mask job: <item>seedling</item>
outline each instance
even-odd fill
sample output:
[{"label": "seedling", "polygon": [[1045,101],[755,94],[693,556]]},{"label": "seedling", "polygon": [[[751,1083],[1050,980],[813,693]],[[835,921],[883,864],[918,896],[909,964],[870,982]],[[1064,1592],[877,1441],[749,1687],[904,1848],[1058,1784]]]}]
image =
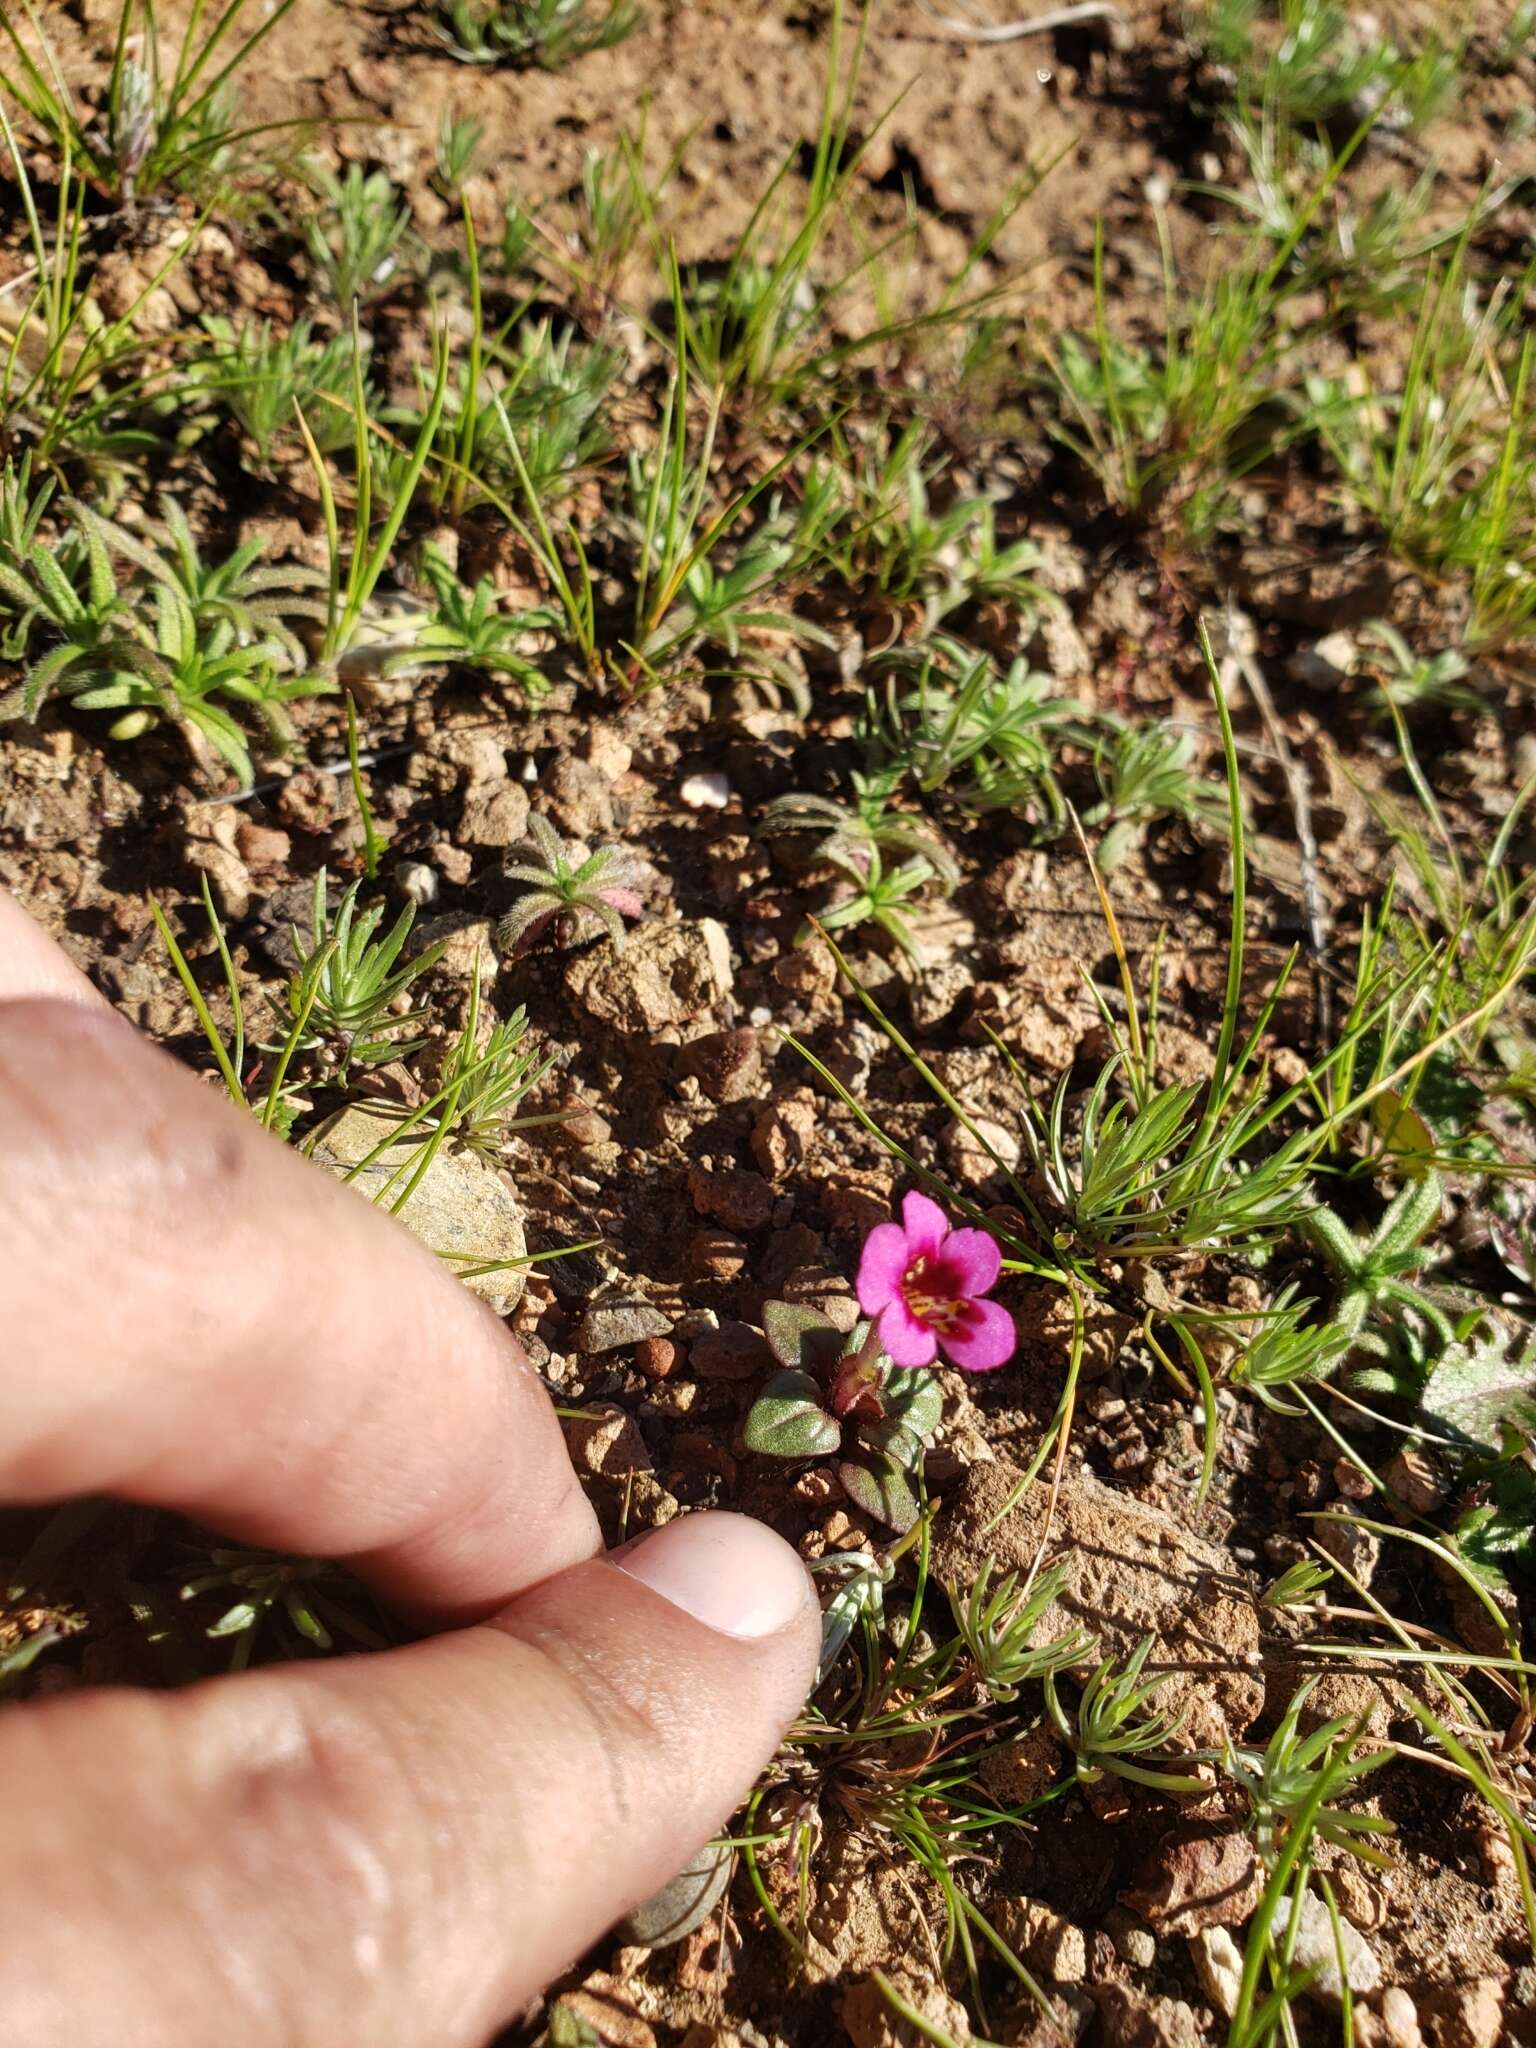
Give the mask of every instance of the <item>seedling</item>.
[{"label": "seedling", "polygon": [[70,507],[80,524],[96,534],[107,549],[143,572],[151,584],[169,592],[202,632],[225,628],[233,642],[243,648],[263,642],[278,649],[287,664],[297,670],[305,665],[305,649],[286,621],[294,617],[324,620],[324,602],[303,593],[317,589],[324,581],[318,571],[295,563],[268,566],[263,560],[266,542],[259,537],[245,542],[221,563],[205,564],[181,505],[167,493],[159,503],[170,544],[168,552],[148,547],[126,528],[75,503]]},{"label": "seedling", "polygon": [[[10,714],[32,719],[50,694],[74,695],[115,670],[143,646],[139,623],[119,589],[106,546],[96,532],[77,523],[57,550],[37,539],[39,519],[47,504],[46,489],[28,504],[18,486],[11,496],[5,534],[0,537],[0,616],[6,616],[5,644],[8,654],[26,663],[21,690],[6,707]],[[43,649],[33,649],[38,636],[45,642]]]},{"label": "seedling", "polygon": [[382,170],[367,172],[354,161],[340,180],[319,164],[310,168],[309,179],[323,205],[304,220],[304,243],[315,275],[324,282],[338,308],[348,316],[354,303],[372,298],[385,289],[397,269],[413,222],[409,203]]},{"label": "seedling", "polygon": [[1081,1784],[1095,1784],[1108,1773],[1173,1794],[1196,1794],[1208,1789],[1205,1778],[1169,1766],[1175,1761],[1166,1754],[1184,1723],[1184,1712],[1173,1718],[1148,1708],[1173,1675],[1165,1672],[1145,1681],[1141,1675],[1155,1642],[1148,1634],[1120,1667],[1112,1658],[1103,1661],[1084,1686],[1074,1714],[1068,1713],[1059,1696],[1054,1671],[1043,1675],[1045,1703],[1054,1727],[1075,1757],[1076,1776]]},{"label": "seedling", "polygon": [[215,748],[244,784],[253,779],[252,761],[241,727],[216,699],[227,698],[256,709],[279,745],[292,738],[283,707],[296,698],[321,692],[328,686],[315,677],[283,675],[288,649],[276,638],[244,643],[227,619],[203,626],[183,596],[168,581],[153,585],[153,633],[118,650],[115,667],[69,692],[80,708],[121,712],[110,729],[114,739],[132,739],[158,720],[190,728]]},{"label": "seedling", "polygon": [[872,1323],[862,1322],[846,1337],[818,1309],[770,1301],[763,1309],[764,1334],[780,1370],[765,1384],[750,1408],[742,1433],[748,1448],[763,1455],[804,1462],[830,1458],[839,1480],[855,1504],[877,1521],[900,1532],[911,1528],[919,1510],[914,1481],[926,1442],[937,1428],[942,1412],[941,1390],[930,1375],[893,1366]]},{"label": "seedling", "polygon": [[[925,956],[909,921],[908,905],[930,883],[941,879],[931,861],[920,853],[888,869],[876,844],[861,849],[849,843],[829,841],[822,848],[823,859],[844,878],[834,886],[833,900],[819,911],[816,919],[823,931],[846,930],[869,921],[886,933],[917,966],[923,965]],[[814,936],[815,926],[808,923],[797,936],[797,945]]]},{"label": "seedling", "polygon": [[436,175],[440,188],[450,196],[456,195],[476,165],[485,132],[484,123],[469,116],[457,116],[445,108],[439,127],[436,157]]},{"label": "seedling", "polygon": [[[1476,709],[1480,701],[1476,692],[1464,684],[1472,666],[1466,655],[1456,648],[1445,648],[1431,655],[1417,655],[1401,632],[1386,620],[1374,620],[1361,628],[1357,637],[1361,649],[1381,651],[1378,660],[1382,691],[1407,719],[1431,710]],[[1387,706],[1380,707],[1379,714],[1383,719],[1390,715]]]},{"label": "seedling", "polygon": [[621,950],[624,943],[624,920],[643,916],[643,866],[637,854],[621,844],[604,844],[589,852],[580,842],[564,842],[543,817],[536,813],[529,817],[529,857],[506,867],[508,878],[526,884],[526,892],[497,927],[497,945],[521,955],[548,931],[557,945],[565,949],[601,931]]},{"label": "seedling", "polygon": [[988,656],[941,639],[891,654],[882,664],[884,682],[868,692],[858,731],[873,761],[903,769],[919,792],[943,795],[963,810],[975,813],[1016,807],[1037,821],[1062,824],[1066,810],[1054,775],[1052,740],[1072,727],[1079,708],[1055,696],[1052,682],[1017,657],[1001,675]]},{"label": "seedling", "polygon": [[869,775],[854,771],[850,778],[855,798],[851,806],[817,794],[795,793],[775,799],[766,807],[760,830],[767,837],[816,833],[822,835],[812,857],[820,862],[847,858],[867,862],[871,850],[882,855],[924,858],[945,888],[957,887],[961,874],[953,855],[923,817],[891,808],[892,799],[905,774],[899,768]]},{"label": "seedling", "polygon": [[1363,1719],[1351,1722],[1347,1716],[1329,1720],[1303,1738],[1298,1731],[1301,1712],[1316,1683],[1315,1679],[1305,1683],[1290,1701],[1264,1752],[1228,1747],[1224,1767],[1248,1795],[1251,1805],[1250,1825],[1263,1863],[1273,1869],[1280,1850],[1303,1811],[1308,1811],[1312,1835],[1374,1867],[1388,1867],[1390,1860],[1372,1841],[1393,1831],[1393,1822],[1377,1816],[1352,1813],[1314,1798],[1321,1786],[1332,1797],[1394,1759],[1390,1748],[1360,1754],[1356,1747],[1363,1731]]},{"label": "seedling", "polygon": [[1087,1631],[1074,1627],[1039,1644],[1034,1639],[1039,1623],[1067,1585],[1068,1569],[1061,1565],[1022,1585],[1013,1571],[992,1585],[993,1560],[988,1558],[963,1601],[951,1594],[956,1621],[979,1678],[992,1699],[1001,1704],[1012,1703],[1026,1685],[1044,1680],[1048,1673],[1064,1672],[1083,1664],[1096,1651],[1096,1638]]},{"label": "seedling", "polygon": [[1119,731],[1095,748],[1094,767],[1103,800],[1082,815],[1085,828],[1108,822],[1111,826],[1097,850],[1098,865],[1106,873],[1116,866],[1141,839],[1147,824],[1159,816],[1172,815],[1218,829],[1226,825],[1225,793],[1202,778],[1194,766],[1195,743],[1192,734],[1155,723]]},{"label": "seedling", "polygon": [[9,9],[0,15],[0,28],[14,52],[14,70],[0,69],[0,85],[44,130],[68,163],[72,161],[97,189],[127,206],[170,190],[227,191],[231,181],[269,166],[253,146],[258,138],[297,125],[289,122],[237,127],[230,93],[235,74],[290,11],[295,0],[278,0],[237,48],[228,47],[247,0],[228,0],[199,45],[203,7],[195,9],[190,30],[177,44],[174,66],[163,60],[158,18],[151,0],[121,0],[103,119],[93,123],[81,114],[65,81],[33,0],[18,0],[19,10],[36,34],[41,59],[30,52]]},{"label": "seedling", "polygon": [[214,1547],[207,1552],[207,1566],[181,1583],[180,1598],[186,1602],[210,1593],[233,1594],[233,1602],[206,1629],[209,1639],[231,1643],[230,1670],[247,1669],[264,1635],[279,1638],[267,1647],[285,1650],[288,1657],[334,1650],[338,1633],[359,1647],[385,1648],[387,1638],[353,1614],[334,1595],[342,1589],[362,1591],[343,1568],[326,1560],[280,1556],[269,1552]]},{"label": "seedling", "polygon": [[1330,1568],[1313,1558],[1301,1558],[1289,1567],[1267,1587],[1261,1597],[1263,1607],[1277,1610],[1310,1605],[1328,1584],[1333,1575]]},{"label": "seedling", "polygon": [[530,635],[549,631],[556,623],[554,614],[545,608],[509,613],[501,610],[497,593],[488,576],[479,578],[472,590],[464,586],[441,553],[429,545],[422,556],[422,573],[431,588],[435,602],[432,617],[416,637],[415,650],[405,659],[448,659],[456,665],[516,683],[528,704],[537,704],[550,688],[541,668],[524,651]]},{"label": "seedling", "polygon": [[1431,1167],[1406,1181],[1387,1207],[1375,1229],[1362,1237],[1353,1233],[1334,1211],[1319,1204],[1300,1219],[1302,1233],[1327,1261],[1340,1283],[1330,1319],[1335,1328],[1357,1342],[1366,1334],[1369,1321],[1405,1310],[1446,1346],[1455,1340],[1450,1318],[1430,1294],[1407,1277],[1424,1265],[1429,1254],[1422,1241],[1439,1222],[1444,1193],[1442,1177]]},{"label": "seedling", "polygon": [[416,915],[415,904],[407,904],[388,932],[376,937],[384,914],[382,904],[358,910],[359,882],[347,888],[332,913],[328,904],[327,876],[322,868],[315,881],[311,927],[307,935],[293,929],[293,945],[298,964],[286,991],[286,1016],[304,1029],[286,1050],[318,1054],[320,1069],[344,1086],[354,1068],[407,1057],[426,1041],[411,1032],[427,1014],[409,1001],[411,986],[435,964],[443,949],[441,941],[410,958],[402,957]]},{"label": "seedling", "polygon": [[1227,1376],[1231,1384],[1252,1390],[1263,1401],[1275,1390],[1292,1384],[1326,1377],[1350,1349],[1350,1336],[1330,1322],[1320,1324],[1306,1320],[1316,1305],[1312,1300],[1295,1300],[1295,1287],[1287,1284],[1272,1299],[1253,1337],[1237,1352]]},{"label": "seedling", "polygon": [[250,439],[261,466],[268,468],[278,450],[302,451],[295,414],[302,410],[316,445],[327,454],[348,446],[354,436],[354,337],[348,332],[321,341],[309,320],[299,320],[285,330],[276,330],[271,321],[247,321],[237,329],[224,316],[206,315],[202,323],[213,346],[188,367],[192,378],[218,398]]}]

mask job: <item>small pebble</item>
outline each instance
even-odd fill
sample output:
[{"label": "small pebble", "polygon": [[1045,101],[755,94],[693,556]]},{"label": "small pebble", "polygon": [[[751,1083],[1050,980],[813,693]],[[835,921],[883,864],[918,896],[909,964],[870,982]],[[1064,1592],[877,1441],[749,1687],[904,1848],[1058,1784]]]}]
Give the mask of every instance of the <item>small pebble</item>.
[{"label": "small pebble", "polygon": [[731,788],[726,776],[717,772],[701,772],[687,777],[681,785],[679,793],[683,802],[693,809],[724,809],[731,799]]},{"label": "small pebble", "polygon": [[439,893],[439,879],[436,871],[429,863],[416,861],[403,861],[395,868],[395,880],[402,895],[419,908],[426,908],[437,900]]},{"label": "small pebble", "polygon": [[677,1346],[667,1337],[654,1336],[643,1339],[635,1348],[635,1360],[638,1368],[648,1379],[659,1380],[665,1379],[675,1370],[678,1354]]}]

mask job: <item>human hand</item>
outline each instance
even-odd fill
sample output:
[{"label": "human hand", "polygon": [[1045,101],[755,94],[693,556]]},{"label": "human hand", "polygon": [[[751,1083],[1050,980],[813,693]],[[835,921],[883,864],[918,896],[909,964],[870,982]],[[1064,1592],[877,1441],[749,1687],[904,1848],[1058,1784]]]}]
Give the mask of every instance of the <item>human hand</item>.
[{"label": "human hand", "polygon": [[503,1326],[393,1222],[292,1154],[116,1018],[39,929],[0,893],[0,1305],[0,1498],[27,1504],[98,1492],[174,1509],[250,1543],[345,1560],[386,1597],[444,1631],[412,1646],[361,1658],[266,1668],[168,1694],[92,1688],[0,1713],[0,2036],[9,2048],[200,2043],[297,2048],[476,2048],[623,1911],[664,1883],[727,1818],[802,1702],[818,1654],[817,1606],[799,1559],[765,1527],[734,1515],[689,1516],[606,1558],[543,1390]]}]

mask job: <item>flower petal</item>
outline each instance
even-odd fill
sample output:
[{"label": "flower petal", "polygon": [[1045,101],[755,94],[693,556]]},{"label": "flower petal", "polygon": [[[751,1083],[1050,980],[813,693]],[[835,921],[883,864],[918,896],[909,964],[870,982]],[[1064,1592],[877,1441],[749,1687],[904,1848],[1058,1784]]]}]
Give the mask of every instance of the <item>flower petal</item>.
[{"label": "flower petal", "polygon": [[861,1251],[856,1288],[860,1308],[868,1315],[877,1314],[899,1296],[901,1284],[910,1261],[907,1237],[901,1225],[891,1222],[874,1226]]},{"label": "flower petal", "polygon": [[962,1370],[977,1372],[993,1370],[1006,1363],[1013,1356],[1017,1340],[1013,1317],[1000,1305],[989,1300],[968,1303],[962,1326],[947,1333],[944,1340],[947,1353]]},{"label": "flower petal", "polygon": [[949,1220],[941,1206],[919,1191],[911,1191],[904,1197],[902,1206],[904,1229],[910,1260],[937,1256],[950,1230]]},{"label": "flower petal", "polygon": [[953,1231],[943,1245],[943,1261],[957,1297],[979,1297],[995,1286],[1001,1269],[1001,1254],[996,1240],[984,1229],[965,1227]]},{"label": "flower petal", "polygon": [[882,1345],[894,1364],[899,1367],[910,1368],[933,1365],[937,1355],[937,1339],[934,1332],[912,1315],[904,1300],[897,1296],[882,1312],[879,1319],[879,1332]]}]

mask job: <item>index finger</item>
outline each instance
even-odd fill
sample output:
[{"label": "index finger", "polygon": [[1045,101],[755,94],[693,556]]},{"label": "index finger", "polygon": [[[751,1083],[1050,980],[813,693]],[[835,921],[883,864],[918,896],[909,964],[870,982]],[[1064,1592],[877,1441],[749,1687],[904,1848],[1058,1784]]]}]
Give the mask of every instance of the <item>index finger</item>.
[{"label": "index finger", "polygon": [[72,1000],[3,1000],[18,955],[0,950],[0,1146],[8,1198],[0,1254],[7,1368],[0,1408],[0,1495],[27,1502],[98,1492],[172,1507],[259,1545],[347,1559],[388,1594],[443,1619],[482,1614],[601,1547],[596,1523],[572,1472],[548,1397],[505,1328],[394,1221],[283,1146],[104,1009]]}]

